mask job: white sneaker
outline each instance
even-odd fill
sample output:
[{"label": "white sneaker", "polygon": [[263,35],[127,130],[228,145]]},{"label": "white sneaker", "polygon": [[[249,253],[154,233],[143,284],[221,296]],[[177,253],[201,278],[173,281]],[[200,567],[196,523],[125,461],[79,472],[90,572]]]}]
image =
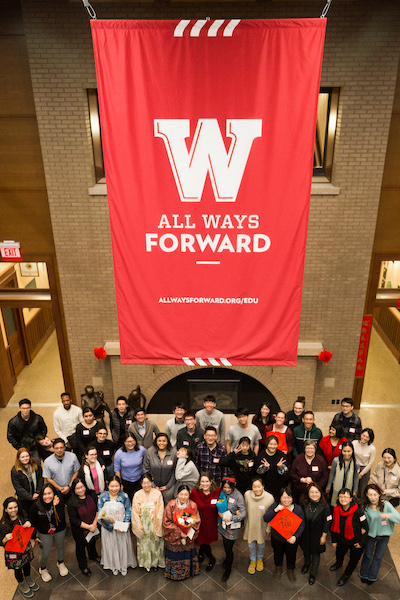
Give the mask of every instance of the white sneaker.
[{"label": "white sneaker", "polygon": [[42,579],[44,582],[48,582],[52,580],[52,577],[47,568],[43,568],[42,570],[39,566],[39,574],[40,574]]},{"label": "white sneaker", "polygon": [[69,572],[64,562],[57,564],[60,575],[60,576],[65,577]]},{"label": "white sneaker", "polygon": [[122,569],[121,571],[121,575],[124,576],[128,575],[127,574],[127,569]]},{"label": "white sneaker", "polygon": [[117,576],[119,573],[118,569],[114,569],[112,572],[114,576]]}]

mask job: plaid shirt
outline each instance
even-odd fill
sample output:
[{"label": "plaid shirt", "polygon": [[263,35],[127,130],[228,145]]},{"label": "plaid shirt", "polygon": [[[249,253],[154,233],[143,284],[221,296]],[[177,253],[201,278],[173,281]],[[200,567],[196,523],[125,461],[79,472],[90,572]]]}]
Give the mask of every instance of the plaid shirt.
[{"label": "plaid shirt", "polygon": [[208,449],[206,442],[202,442],[196,448],[194,461],[200,473],[203,472],[209,472],[217,483],[220,484],[222,479],[226,474],[226,469],[220,465],[220,459],[227,454],[225,447],[218,442],[213,450]]}]

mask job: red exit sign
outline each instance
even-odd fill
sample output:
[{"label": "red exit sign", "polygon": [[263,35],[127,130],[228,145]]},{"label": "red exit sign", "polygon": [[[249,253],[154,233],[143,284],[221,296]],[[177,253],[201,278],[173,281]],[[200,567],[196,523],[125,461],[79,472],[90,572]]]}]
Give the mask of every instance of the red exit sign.
[{"label": "red exit sign", "polygon": [[19,244],[20,243],[13,245],[10,243],[5,242],[1,243],[0,244],[0,250],[1,256],[3,259],[10,260],[18,260],[22,258],[21,255]]}]

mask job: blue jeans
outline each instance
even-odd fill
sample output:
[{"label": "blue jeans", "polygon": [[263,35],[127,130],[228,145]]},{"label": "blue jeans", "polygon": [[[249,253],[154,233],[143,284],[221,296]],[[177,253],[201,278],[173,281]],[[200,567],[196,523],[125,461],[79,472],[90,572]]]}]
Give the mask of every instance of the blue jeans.
[{"label": "blue jeans", "polygon": [[264,552],[265,546],[265,542],[262,544],[257,543],[256,541],[251,541],[253,542],[248,542],[248,546],[250,558],[251,563],[252,562],[256,562],[257,559],[263,559]]},{"label": "blue jeans", "polygon": [[368,536],[364,554],[361,565],[359,574],[361,578],[366,579],[372,582],[376,581],[384,553],[388,544],[390,536],[378,536],[374,538]]}]

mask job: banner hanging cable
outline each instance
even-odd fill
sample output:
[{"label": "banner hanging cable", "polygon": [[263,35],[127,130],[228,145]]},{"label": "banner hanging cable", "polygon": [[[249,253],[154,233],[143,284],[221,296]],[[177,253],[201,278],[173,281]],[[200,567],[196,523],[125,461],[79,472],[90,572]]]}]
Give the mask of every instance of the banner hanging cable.
[{"label": "banner hanging cable", "polygon": [[325,18],[330,8],[332,0],[327,0],[327,1],[324,7],[320,16],[320,18]]},{"label": "banner hanging cable", "polygon": [[82,0],[83,2],[83,4],[87,11],[91,19],[97,19],[97,15],[94,9],[91,5],[89,1],[90,0]]}]

